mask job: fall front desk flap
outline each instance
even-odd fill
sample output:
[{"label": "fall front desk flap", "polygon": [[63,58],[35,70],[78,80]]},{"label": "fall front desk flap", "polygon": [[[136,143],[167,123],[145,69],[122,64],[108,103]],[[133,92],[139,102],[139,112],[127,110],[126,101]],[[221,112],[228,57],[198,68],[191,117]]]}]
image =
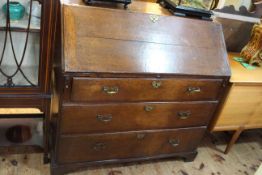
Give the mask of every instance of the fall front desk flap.
[{"label": "fall front desk flap", "polygon": [[[190,19],[172,16],[166,16],[159,13],[157,15],[146,13],[142,11],[124,10],[122,7],[117,10],[113,10],[108,8],[101,8],[86,6],[76,6],[64,5],[63,38],[64,38],[63,49],[64,54],[63,69],[67,72],[101,72],[128,73],[187,74],[189,72],[194,75],[206,75],[227,76],[231,74],[228,66],[227,57],[221,25],[213,22]],[[146,5],[150,9],[159,7],[159,4],[149,3]],[[130,7],[138,3],[134,1]]]}]

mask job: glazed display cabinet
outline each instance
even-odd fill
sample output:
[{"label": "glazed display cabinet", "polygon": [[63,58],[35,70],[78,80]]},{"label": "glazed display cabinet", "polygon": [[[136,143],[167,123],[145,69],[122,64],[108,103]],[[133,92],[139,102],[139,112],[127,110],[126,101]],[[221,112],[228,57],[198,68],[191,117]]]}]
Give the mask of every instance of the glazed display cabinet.
[{"label": "glazed display cabinet", "polygon": [[50,88],[52,55],[53,47],[53,37],[55,25],[56,0],[1,0],[0,3],[0,114],[0,153],[39,152],[45,152],[45,160],[47,160],[48,144],[48,140],[47,133],[49,129],[50,107],[51,95]]}]

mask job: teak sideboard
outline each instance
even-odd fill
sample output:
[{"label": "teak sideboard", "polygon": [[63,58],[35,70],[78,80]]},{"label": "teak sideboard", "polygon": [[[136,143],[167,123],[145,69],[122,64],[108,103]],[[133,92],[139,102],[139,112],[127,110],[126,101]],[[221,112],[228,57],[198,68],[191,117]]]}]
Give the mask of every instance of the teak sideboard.
[{"label": "teak sideboard", "polygon": [[62,47],[56,50],[55,76],[56,82],[56,94],[55,99],[58,108],[54,109],[53,128],[56,133],[53,139],[51,174],[57,175],[75,171],[92,165],[136,161],[172,157],[181,157],[188,161],[193,161],[197,153],[197,147],[203,136],[210,121],[214,116],[226,89],[230,75],[230,72],[221,25],[214,22],[189,19],[165,15],[166,11],[156,4],[140,2],[133,2],[126,11],[121,7],[117,9],[84,6],[76,1],[68,1],[61,5],[60,32],[57,32],[57,45]]},{"label": "teak sideboard", "polygon": [[218,116],[216,120],[215,119],[210,128],[211,131],[235,131],[225,151],[227,154],[232,146],[237,140],[242,131],[249,129],[262,128],[262,71],[261,67],[257,67],[257,68],[253,70],[249,70],[243,67],[240,63],[233,60],[234,57],[240,57],[240,55],[236,53],[229,53],[229,56],[228,56],[232,73],[230,80],[230,85],[228,89],[228,95]]}]

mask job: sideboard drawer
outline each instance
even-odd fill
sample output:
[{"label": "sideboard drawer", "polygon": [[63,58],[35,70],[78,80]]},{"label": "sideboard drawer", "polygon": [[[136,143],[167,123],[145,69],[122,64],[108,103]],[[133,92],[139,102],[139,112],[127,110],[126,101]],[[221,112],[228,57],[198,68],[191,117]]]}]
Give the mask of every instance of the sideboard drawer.
[{"label": "sideboard drawer", "polygon": [[217,102],[183,102],[185,103],[171,102],[169,103],[163,102],[161,103],[124,103],[102,104],[98,104],[78,105],[72,104],[64,105],[62,109],[61,126],[60,132],[63,134],[90,133],[116,132],[123,131],[157,129],[164,129],[181,127],[200,126],[207,125],[215,109]]},{"label": "sideboard drawer", "polygon": [[142,79],[128,78],[124,79],[110,78],[97,79],[97,78],[80,78],[73,78],[71,97],[71,101],[88,102],[99,102],[122,101],[173,101],[180,100],[178,101],[199,100],[215,100],[217,97],[222,83],[222,79],[184,79],[180,78],[176,79]]},{"label": "sideboard drawer", "polygon": [[57,157],[59,163],[66,163],[83,162],[105,160],[116,159],[120,159],[153,156],[176,153],[177,152],[187,152],[194,151],[199,143],[203,136],[205,131],[205,127],[200,127],[198,128],[187,129],[171,130],[158,130],[150,131],[128,132],[108,134],[94,134],[90,135],[68,136],[61,136],[59,143],[58,153]]}]

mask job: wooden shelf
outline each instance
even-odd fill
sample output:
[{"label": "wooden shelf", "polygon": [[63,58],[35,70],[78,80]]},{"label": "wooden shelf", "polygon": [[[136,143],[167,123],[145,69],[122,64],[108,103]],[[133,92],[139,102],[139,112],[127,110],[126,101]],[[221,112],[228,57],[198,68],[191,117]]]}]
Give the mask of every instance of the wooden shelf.
[{"label": "wooden shelf", "polygon": [[[12,29],[11,27],[11,31],[18,32],[27,32],[27,29],[21,28],[17,28],[13,27]],[[37,29],[30,29],[29,32],[34,33],[38,33],[41,31]],[[6,27],[0,27],[0,31],[5,31],[6,29]]]},{"label": "wooden shelf", "polygon": [[[11,31],[20,32],[26,32],[27,30],[28,20],[29,18],[26,14],[23,19],[15,21],[10,21]],[[2,13],[4,12],[0,12],[0,31],[5,31],[6,29],[6,18],[4,14]],[[35,22],[33,22],[33,17],[31,20],[30,28],[29,32],[40,32],[40,22],[39,24]]]},{"label": "wooden shelf", "polygon": [[12,108],[8,107],[10,108],[0,108],[0,118],[4,115],[15,115],[19,114],[20,115],[27,114],[34,115],[32,114],[39,115],[37,114],[42,114],[44,113],[40,111],[42,110],[35,108]]}]

